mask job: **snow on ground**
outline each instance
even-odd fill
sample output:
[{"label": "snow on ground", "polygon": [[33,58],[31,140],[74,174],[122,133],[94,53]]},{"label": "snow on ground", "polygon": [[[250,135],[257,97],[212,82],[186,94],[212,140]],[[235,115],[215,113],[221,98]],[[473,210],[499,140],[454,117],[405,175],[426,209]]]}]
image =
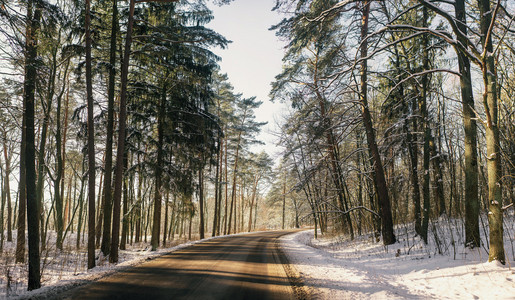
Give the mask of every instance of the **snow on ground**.
[{"label": "snow on ground", "polygon": [[[100,251],[96,250],[96,267],[87,271],[87,253],[86,249],[75,250],[75,244],[76,238],[73,234],[65,243],[62,251],[55,251],[55,236],[50,237],[48,245],[52,245],[49,249],[42,251],[42,289],[27,292],[27,264],[14,264],[14,253],[16,245],[16,239],[11,242],[4,242],[4,252],[0,253],[0,299],[53,299],[60,293],[71,288],[91,282],[154,258],[189,246],[200,242],[200,240],[188,242],[182,238],[169,243],[167,248],[160,248],[156,251],[150,251],[149,243],[135,243],[131,245],[127,244],[127,250],[119,250],[119,264],[111,264],[102,256]],[[201,241],[212,239],[208,238]]]},{"label": "snow on ground", "polygon": [[318,235],[319,239],[314,239],[312,230],[299,232],[282,238],[281,244],[291,263],[295,265],[315,299],[515,299],[515,270],[510,264],[515,267],[513,214],[510,223],[505,226],[505,245],[507,262],[506,266],[496,263],[488,263],[488,254],[484,247],[472,251],[459,245],[464,244],[458,238],[463,233],[459,222],[439,219],[440,226],[435,226],[436,234],[431,231],[432,236],[427,246],[417,238],[409,227],[397,227],[396,232],[399,243],[385,247],[373,237],[362,236],[350,241],[337,236],[330,237]]}]

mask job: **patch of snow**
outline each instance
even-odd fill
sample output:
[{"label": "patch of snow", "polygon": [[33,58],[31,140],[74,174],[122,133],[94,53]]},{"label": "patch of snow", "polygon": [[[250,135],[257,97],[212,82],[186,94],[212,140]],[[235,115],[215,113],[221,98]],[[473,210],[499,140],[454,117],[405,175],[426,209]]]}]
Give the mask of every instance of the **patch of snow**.
[{"label": "patch of snow", "polygon": [[[488,254],[484,246],[472,250],[463,246],[463,240],[457,241],[462,224],[453,220],[445,221],[441,218],[434,221],[441,226],[426,246],[415,234],[413,228],[397,228],[398,243],[384,247],[381,242],[376,242],[373,236],[361,236],[352,241],[336,236],[324,236],[314,239],[312,230],[299,232],[281,238],[281,246],[292,264],[294,264],[315,299],[515,299],[515,271],[509,266],[515,259],[513,251],[513,236],[506,236],[505,240],[506,258],[512,262],[508,261],[506,267],[496,262],[488,264]],[[508,229],[513,234],[513,221]]]}]

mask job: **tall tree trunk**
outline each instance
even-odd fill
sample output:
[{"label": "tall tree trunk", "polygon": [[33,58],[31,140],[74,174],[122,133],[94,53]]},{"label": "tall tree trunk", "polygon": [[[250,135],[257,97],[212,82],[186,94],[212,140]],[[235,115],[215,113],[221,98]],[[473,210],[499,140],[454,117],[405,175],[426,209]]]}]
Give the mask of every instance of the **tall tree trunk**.
[{"label": "tall tree trunk", "polygon": [[255,180],[253,186],[251,200],[249,217],[248,228],[248,232],[251,232],[252,227],[252,223],[253,209],[256,196],[257,192],[257,187],[260,177],[260,176],[258,173],[255,178]]},{"label": "tall tree trunk", "polygon": [[154,206],[153,224],[151,241],[152,251],[155,251],[159,245],[159,241],[161,222],[162,181],[163,150],[164,143],[164,139],[165,107],[167,91],[166,92],[166,87],[164,87],[162,93],[160,101],[158,116],[157,123],[158,121],[158,133],[157,156],[157,163],[155,169],[155,183]]},{"label": "tall tree trunk", "polygon": [[[36,194],[39,210],[40,229],[41,243],[41,249],[44,250],[45,248],[45,240],[44,226],[45,220],[43,208],[44,199],[45,165],[45,148],[46,144],[48,127],[50,116],[50,111],[52,102],[52,98],[48,97],[46,107],[44,114],[43,124],[41,128],[39,151],[37,155],[37,171]],[[56,220],[56,227],[60,226],[58,225],[59,221]],[[56,242],[56,248],[57,246],[57,240]],[[56,216],[57,218],[57,211]]]},{"label": "tall tree trunk", "polygon": [[282,228],[284,231],[285,227],[285,215],[286,197],[286,183],[284,180],[283,184],[283,188],[282,203]]},{"label": "tall tree trunk", "polygon": [[11,224],[12,216],[11,198],[10,183],[10,178],[11,168],[10,164],[11,158],[8,152],[7,146],[6,131],[4,131],[4,145],[3,145],[5,164],[5,173],[4,186],[4,190],[6,194],[7,208],[7,241],[11,243],[13,238],[12,235],[12,222]]},{"label": "tall tree trunk", "polygon": [[90,0],[86,0],[85,24],[86,54],[86,82],[87,104],[87,112],[88,142],[88,204],[88,269],[95,267],[95,159],[94,136],[94,113],[93,108],[94,104],[92,87],[91,52],[90,21]]},{"label": "tall tree trunk", "polygon": [[139,153],[137,157],[138,169],[138,182],[137,197],[137,201],[138,205],[137,205],[135,214],[136,220],[136,232],[135,241],[136,243],[140,242],[140,238],[142,229],[142,211],[143,201],[142,196],[143,180],[141,176],[143,172],[142,171],[140,156],[140,154]]},{"label": "tall tree trunk", "polygon": [[[128,189],[127,184],[128,178],[124,178],[123,187],[123,193],[122,224],[121,237],[120,241],[120,245],[119,249],[122,250],[126,250],[127,237],[128,229],[129,216],[128,215],[128,200],[129,202]],[[126,171],[127,167],[127,151],[124,156],[126,157],[124,165],[124,168]]]},{"label": "tall tree trunk", "polygon": [[[26,138],[25,151],[26,159],[25,163],[26,189],[28,232],[29,263],[28,282],[28,290],[33,290],[41,287],[40,261],[39,244],[39,208],[36,191],[35,148],[35,92],[37,72],[36,67],[36,61],[38,53],[38,35],[42,8],[33,1],[28,1],[27,15],[29,22],[26,29],[26,55],[25,68],[24,91],[25,112],[26,124]],[[33,10],[35,3],[36,5],[34,13]]]},{"label": "tall tree trunk", "polygon": [[[4,217],[5,209],[6,195],[6,191],[5,189],[1,189],[0,194],[1,199],[0,202],[0,253],[3,253],[3,247],[5,235],[4,234]],[[0,186],[4,186],[5,179],[4,176],[4,171],[2,167],[1,166],[1,158],[0,161]]]},{"label": "tall tree trunk", "polygon": [[[95,247],[98,248],[100,247],[101,236],[102,232],[102,228],[103,218],[105,206],[102,187],[103,180],[103,176],[104,176],[103,172],[100,172],[100,176],[99,180],[100,184],[98,191],[97,197],[97,201],[98,205],[96,222],[95,233]],[[102,161],[102,164],[104,164],[105,156],[104,157]]]},{"label": "tall tree trunk", "polygon": [[218,229],[219,225],[220,205],[220,196],[221,196],[219,192],[221,188],[220,183],[220,170],[222,158],[221,156],[222,154],[222,149],[220,143],[222,140],[220,137],[218,140],[219,143],[219,147],[217,153],[217,159],[215,175],[215,205],[213,218],[212,237],[216,236],[217,234]]},{"label": "tall tree trunk", "polygon": [[431,136],[429,145],[431,153],[432,158],[431,159],[433,165],[434,171],[434,191],[435,189],[434,197],[435,201],[438,205],[438,216],[441,216],[446,213],[444,193],[443,179],[442,166],[441,152],[439,151],[435,142],[435,137]]},{"label": "tall tree trunk", "polygon": [[496,260],[505,265],[505,255],[503,241],[503,219],[501,179],[502,181],[501,159],[499,139],[497,79],[497,73],[494,58],[491,27],[493,18],[493,13],[498,11],[498,7],[491,9],[489,0],[479,0],[480,20],[480,31],[484,54],[482,64],[484,87],[483,101],[486,114],[486,134],[487,156],[488,188],[488,195],[489,211],[488,215],[490,234],[490,238],[489,261]]},{"label": "tall tree trunk", "polygon": [[105,155],[105,170],[103,191],[104,203],[104,214],[102,239],[101,248],[102,253],[106,256],[110,254],[110,247],[111,237],[110,232],[111,228],[112,206],[112,173],[113,151],[114,119],[115,78],[116,76],[116,57],[117,35],[119,30],[117,0],[113,0],[112,13],[111,28],[109,76],[107,118],[106,146]]},{"label": "tall tree trunk", "polygon": [[396,239],[394,234],[390,200],[389,197],[386,182],[383,166],[376,141],[376,139],[368,104],[367,93],[367,68],[368,44],[367,40],[370,5],[370,1],[366,0],[362,5],[361,42],[360,56],[362,61],[360,73],[361,81],[360,101],[362,108],[362,118],[366,132],[368,145],[373,161],[375,182],[378,199],[381,218],[381,228],[384,245],[389,245],[395,243]]},{"label": "tall tree trunk", "polygon": [[[233,213],[233,206],[235,206],[236,190],[237,173],[239,154],[239,150],[242,132],[240,131],[238,135],[238,137],[236,145],[236,151],[234,164],[233,171],[232,190],[231,195],[230,209],[229,212],[228,229],[227,234],[231,234],[231,225]],[[240,124],[244,124],[244,118]],[[235,212],[234,217],[236,220],[236,214]]]},{"label": "tall tree trunk", "polygon": [[79,202],[79,212],[78,219],[77,230],[76,249],[80,249],[81,232],[83,223],[82,217],[84,208],[84,188],[85,190],[84,183],[85,181],[84,176],[81,175],[84,173],[85,165],[85,157],[83,157],[82,166],[80,174],[80,191],[78,200]]},{"label": "tall tree trunk", "polygon": [[[428,242],[428,227],[429,221],[430,199],[430,152],[429,143],[431,136],[431,131],[429,122],[429,118],[427,106],[427,102],[429,85],[428,75],[424,74],[422,77],[422,90],[421,95],[420,110],[422,121],[423,133],[424,131],[423,140],[423,185],[422,190],[423,200],[423,204],[421,232],[421,236],[426,245]],[[422,38],[423,56],[423,70],[429,70],[429,46],[428,35],[424,34]],[[422,25],[424,28],[428,26],[427,22],[428,20],[428,12],[427,7],[423,6],[423,16]]]},{"label": "tall tree trunk", "polygon": [[121,71],[121,85],[120,98],[119,121],[117,152],[114,188],[113,204],[112,235],[110,257],[110,262],[114,263],[118,262],[119,231],[120,231],[120,209],[122,188],[123,172],[123,154],[125,150],[126,120],[127,116],[126,105],[128,72],[132,39],[132,31],[134,19],[135,0],[130,0],[129,9],[129,17],[128,21],[123,60]]},{"label": "tall tree trunk", "polygon": [[19,168],[18,201],[17,233],[16,256],[16,263],[25,263],[25,244],[26,236],[25,238],[26,220],[26,117],[25,113],[26,109],[26,103],[24,99],[23,105],[22,132]]},{"label": "tall tree trunk", "polygon": [[[56,165],[54,183],[54,198],[55,200],[57,233],[56,248],[62,250],[63,248],[63,231],[64,227],[63,212],[63,199],[61,191],[65,186],[61,187],[64,169],[63,166],[63,158],[61,150],[62,146],[61,123],[62,97],[64,93],[64,87],[62,91],[57,97],[55,138],[56,142],[56,149],[60,149],[56,153]],[[67,68],[64,78],[66,78]]]},{"label": "tall tree trunk", "polygon": [[204,184],[203,167],[200,167],[198,177],[199,175],[199,208],[200,212],[199,217],[200,218],[199,223],[199,231],[200,239],[204,239],[205,237],[204,213]]},{"label": "tall tree trunk", "polygon": [[228,203],[228,141],[226,136],[225,141],[225,148],[224,163],[225,187],[224,208],[224,235],[228,234],[227,233],[227,223]]},{"label": "tall tree trunk", "polygon": [[[459,70],[461,74],[460,79],[462,105],[464,129],[465,133],[464,139],[465,161],[464,161],[465,175],[465,245],[472,248],[480,247],[479,220],[478,178],[477,145],[477,127],[475,118],[474,99],[471,78],[470,62],[468,56],[461,52],[458,53]],[[467,34],[465,0],[456,0],[455,9],[456,18],[458,19],[457,25],[460,31],[466,36]],[[466,39],[459,37],[460,44],[467,45]]]},{"label": "tall tree trunk", "polygon": [[165,213],[163,230],[163,234],[162,243],[163,247],[166,247],[167,237],[167,232],[169,213],[168,214],[169,207],[168,209],[169,203],[169,192],[168,190],[166,195],[165,202]]}]

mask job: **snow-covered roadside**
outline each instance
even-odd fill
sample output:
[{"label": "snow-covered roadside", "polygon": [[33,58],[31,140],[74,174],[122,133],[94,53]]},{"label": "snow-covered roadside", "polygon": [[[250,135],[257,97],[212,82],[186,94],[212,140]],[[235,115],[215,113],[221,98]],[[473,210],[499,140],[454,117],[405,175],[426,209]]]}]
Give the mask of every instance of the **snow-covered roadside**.
[{"label": "snow-covered roadside", "polygon": [[[0,300],[7,299],[55,299],[62,292],[70,289],[110,275],[141,263],[158,257],[171,252],[177,251],[195,244],[213,239],[227,237],[228,235],[223,236],[211,237],[199,240],[185,242],[172,247],[164,248],[160,248],[156,251],[150,251],[148,244],[140,244],[128,250],[119,250],[119,264],[110,264],[106,258],[102,257],[97,249],[97,266],[90,270],[80,270],[81,268],[85,269],[86,252],[83,249],[81,253],[74,254],[62,253],[55,257],[46,259],[53,261],[48,264],[51,269],[44,273],[42,280],[42,288],[32,291],[26,291],[26,274],[14,274],[15,272],[20,273],[26,273],[25,265],[19,265],[11,266],[10,272],[12,277],[23,277],[19,283],[14,280],[9,289],[3,274],[0,277]],[[7,267],[1,267],[0,273],[7,272]],[[67,244],[73,244],[75,239],[71,239]],[[17,243],[14,241],[7,246],[13,246]],[[239,235],[249,233],[239,233]],[[143,249],[137,247],[144,247]]]},{"label": "snow-covered roadside", "polygon": [[[486,263],[487,257],[483,251],[476,252],[472,251],[462,252],[455,261],[451,256],[430,254],[421,244],[414,243],[409,250],[400,242],[386,249],[379,243],[363,238],[352,241],[335,241],[335,238],[314,240],[313,229],[282,237],[281,245],[291,263],[295,265],[306,285],[315,299],[515,299],[515,269],[495,263]],[[512,257],[512,253],[507,253],[507,258]]]},{"label": "snow-covered roadside", "polygon": [[30,292],[25,290],[27,286],[18,287],[15,291],[11,291],[9,295],[7,293],[0,295],[0,299],[51,299],[56,297],[60,293],[71,288],[82,285],[87,283],[104,277],[141,263],[147,261],[170,252],[176,251],[200,242],[201,241],[191,241],[173,247],[160,249],[156,251],[150,251],[150,248],[143,250],[132,250],[120,251],[119,264],[111,264],[101,257],[97,258],[97,266],[91,270],[75,272],[63,272],[58,275],[47,275],[43,277],[44,281],[41,288]]}]

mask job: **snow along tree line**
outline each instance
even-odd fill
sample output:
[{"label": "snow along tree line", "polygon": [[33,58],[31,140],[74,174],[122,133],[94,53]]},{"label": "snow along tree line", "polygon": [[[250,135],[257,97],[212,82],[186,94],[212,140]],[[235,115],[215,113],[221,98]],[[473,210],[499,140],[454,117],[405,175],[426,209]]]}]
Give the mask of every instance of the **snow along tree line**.
[{"label": "snow along tree line", "polygon": [[[515,2],[503,0],[459,0],[445,1],[411,0],[393,1],[277,0],[275,10],[288,15],[272,28],[287,44],[282,73],[276,76],[271,95],[272,99],[292,104],[281,130],[281,143],[285,147],[280,174],[273,189],[276,201],[280,201],[280,190],[295,195],[295,218],[313,224],[323,232],[334,231],[346,234],[352,239],[357,233],[374,232],[387,245],[396,243],[393,225],[413,223],[417,234],[427,245],[430,228],[441,216],[464,220],[465,236],[460,242],[471,248],[482,247],[489,249],[489,261],[506,262],[503,244],[503,216],[513,205],[515,198],[515,124],[514,114]],[[486,240],[480,240],[480,224],[484,216],[488,217],[489,236]]]},{"label": "snow along tree line", "polygon": [[[165,245],[176,236],[192,238],[192,233],[201,237],[253,230],[256,226],[261,186],[271,175],[272,160],[265,153],[257,154],[249,152],[249,146],[260,142],[255,138],[264,124],[256,121],[254,111],[262,104],[255,97],[247,98],[234,92],[226,76],[218,73],[218,57],[210,51],[212,47],[225,48],[229,41],[206,26],[213,17],[204,1],[108,1],[31,0],[27,1],[0,1],[2,76],[0,106],[2,156],[0,160],[1,202],[0,221],[0,254],[5,260],[28,265],[28,290],[40,288],[45,258],[40,256],[53,248],[62,252],[66,240],[73,236],[78,250],[87,246],[87,268],[94,268],[100,253],[112,263],[117,263],[120,250],[133,243],[150,243],[152,250]],[[229,1],[214,1],[220,5]],[[16,240],[16,247],[9,247]]]}]

